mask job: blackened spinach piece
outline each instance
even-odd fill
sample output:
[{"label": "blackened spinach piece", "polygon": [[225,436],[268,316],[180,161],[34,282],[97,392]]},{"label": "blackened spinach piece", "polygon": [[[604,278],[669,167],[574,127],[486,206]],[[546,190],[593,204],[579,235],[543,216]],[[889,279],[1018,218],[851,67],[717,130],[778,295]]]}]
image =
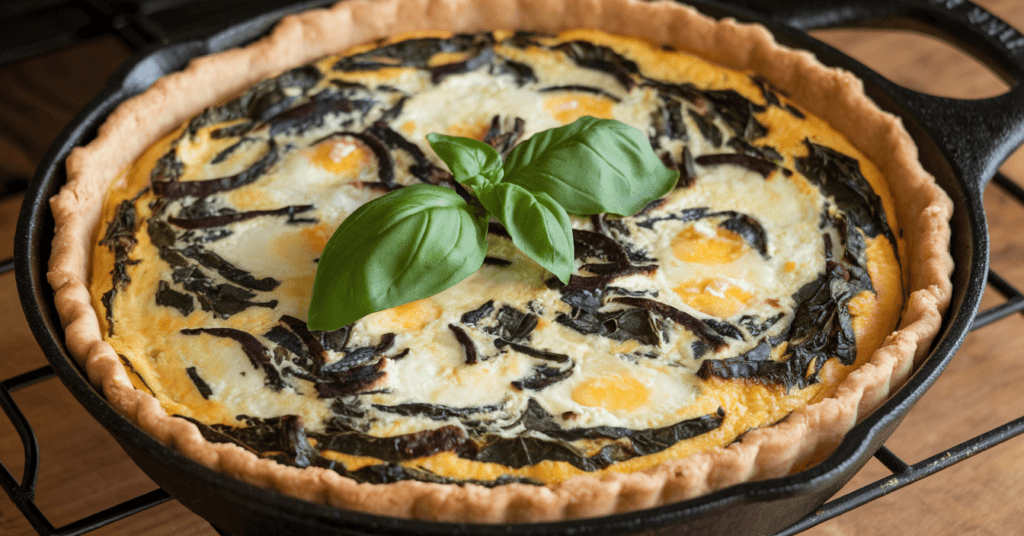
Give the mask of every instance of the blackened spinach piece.
[{"label": "blackened spinach piece", "polygon": [[827,147],[805,140],[809,155],[795,158],[797,170],[813,183],[820,188],[824,195],[833,199],[838,208],[871,238],[883,233],[895,250],[897,243],[889,226],[882,202],[860,170],[859,162],[854,158]]},{"label": "blackened spinach piece", "polygon": [[[474,459],[478,461],[499,463],[515,468],[532,465],[544,460],[564,461],[586,471],[592,471],[604,468],[613,463],[637,456],[659,452],[683,440],[698,436],[718,428],[724,419],[724,412],[689,419],[662,428],[641,430],[618,427],[563,428],[555,422],[552,416],[531,397],[522,421],[525,430],[540,433],[552,439],[523,435],[516,438],[490,437],[485,439]],[[628,440],[629,443],[614,442],[604,446],[598,454],[588,458],[568,442],[582,439],[597,439]]]},{"label": "blackened spinach piece", "polygon": [[333,462],[324,459],[308,440],[301,417],[296,415],[287,415],[264,419],[243,416],[246,426],[233,426],[218,424],[208,425],[191,418],[176,415],[195,424],[204,438],[214,443],[232,443],[253,453],[276,461],[283,464],[299,467],[319,466],[333,468]]},{"label": "blackened spinach piece", "polygon": [[196,425],[203,437],[209,441],[217,443],[232,443],[258,455],[267,452],[283,452],[289,449],[284,435],[281,430],[285,417],[276,417],[265,419],[250,419],[246,426],[234,426],[219,424],[206,424],[188,417],[177,415]]},{"label": "blackened spinach piece", "polygon": [[186,317],[193,311],[195,306],[193,299],[190,295],[172,289],[167,281],[160,281],[158,285],[158,289],[155,296],[155,301],[157,305],[171,307],[178,310],[182,315]]},{"label": "blackened spinach piece", "polygon": [[658,135],[663,135],[671,139],[687,141],[689,137],[682,114],[682,103],[675,98],[664,98],[664,105],[656,109],[652,114],[652,125]]},{"label": "blackened spinach piece", "polygon": [[434,429],[388,437],[377,437],[357,432],[346,432],[330,433],[331,429],[327,429],[328,433],[314,435],[319,439],[323,439],[321,448],[356,456],[370,456],[384,461],[395,462],[428,456],[442,452],[451,452],[471,458],[476,453],[476,446],[461,428],[453,425],[448,425]]},{"label": "blackened spinach piece", "polygon": [[701,359],[710,349],[707,344],[702,341],[698,339],[691,344],[691,351],[693,359]]},{"label": "blackened spinach piece", "polygon": [[748,352],[735,357],[719,360],[709,359],[702,362],[697,374],[702,379],[707,380],[713,377],[724,379],[745,379],[765,384],[782,385],[788,390],[794,387],[802,387],[814,382],[813,377],[807,375],[806,365],[798,359],[790,359],[775,361],[770,359],[771,346],[765,341],[761,341],[755,348]]},{"label": "blackened spinach piece", "polygon": [[747,214],[731,213],[727,219],[719,224],[720,227],[730,231],[740,236],[762,256],[766,260],[770,258],[767,248],[767,234],[765,230],[757,220]]},{"label": "blackened spinach piece", "polygon": [[735,326],[727,322],[711,318],[707,318],[702,321],[723,337],[731,338],[737,340],[744,340],[743,332]]},{"label": "blackened spinach piece", "polygon": [[431,76],[431,83],[437,84],[449,76],[459,74],[475,71],[486,65],[491,65],[494,58],[494,50],[490,46],[472,51],[471,55],[464,60],[456,62],[434,66],[429,68]]},{"label": "blackened spinach piece", "polygon": [[775,149],[767,145],[761,146],[754,145],[742,138],[734,136],[725,144],[739,153],[769,161],[777,165],[781,165],[784,159],[782,155]]},{"label": "blackened spinach piece", "polygon": [[332,115],[351,114],[361,118],[365,117],[378,102],[372,99],[348,99],[333,91],[324,91],[314,96],[306,102],[287,109],[267,120],[270,125],[270,136],[274,137],[287,133],[302,133],[310,129],[323,126],[325,118]]},{"label": "blackened spinach piece", "polygon": [[464,329],[454,324],[449,324],[448,327],[454,334],[456,339],[463,348],[466,356],[465,363],[468,365],[476,364],[478,359],[476,347],[474,343]]},{"label": "blackened spinach piece", "polygon": [[805,119],[806,115],[793,105],[789,103],[782,103],[776,94],[788,97],[787,93],[769,83],[766,79],[759,75],[752,75],[751,79],[759,88],[766,101],[766,105],[778,107],[788,112],[798,119]]},{"label": "blackened spinach piece", "polygon": [[648,309],[682,326],[693,333],[707,345],[717,351],[728,345],[722,337],[705,323],[698,319],[686,313],[667,304],[646,298],[630,297],[617,297],[611,298],[614,302]]},{"label": "blackened spinach piece", "polygon": [[641,308],[623,309],[612,311],[598,311],[604,303],[607,288],[595,289],[577,289],[563,288],[561,299],[572,307],[570,314],[560,314],[555,318],[556,322],[585,335],[598,335],[621,341],[634,340],[646,345],[659,345],[661,328],[658,322],[647,309]]},{"label": "blackened spinach piece", "polygon": [[218,424],[207,425],[190,418],[183,417],[197,425],[202,436],[211,442],[232,443],[261,456],[273,459],[279,463],[298,467],[319,466],[330,466],[330,462],[323,459],[319,452],[310,444],[305,431],[303,420],[299,415],[286,415],[264,419],[240,415],[239,418],[245,422],[245,426],[234,426]]},{"label": "blackened spinach piece", "polygon": [[681,162],[671,167],[680,173],[680,177],[675,188],[688,188],[695,185],[697,178],[697,174],[695,166],[695,162],[691,152],[687,146],[684,146],[681,153]]},{"label": "blackened spinach piece", "polygon": [[621,98],[600,88],[591,86],[571,84],[563,85],[549,86],[537,89],[536,91],[541,93],[552,92],[571,92],[588,93],[602,97],[617,103],[621,102]]},{"label": "blackened spinach piece", "polygon": [[306,322],[289,315],[282,315],[281,322],[288,326],[291,330],[302,342],[306,350],[306,354],[312,358],[312,368],[311,372],[318,373],[322,368],[326,361],[326,353],[318,338],[312,333],[308,329]]},{"label": "blackened spinach piece", "polygon": [[516,86],[521,87],[529,83],[537,82],[537,78],[533,70],[529,65],[511,60],[500,56],[500,61],[496,62],[492,68],[491,73],[496,76],[510,76],[513,80]]},{"label": "blackened spinach piece", "polygon": [[725,411],[720,407],[717,413],[702,416],[682,421],[678,423],[661,428],[636,431],[628,435],[632,445],[633,452],[638,456],[656,453],[664,450],[681,441],[702,435],[720,427],[725,417]]},{"label": "blackened spinach piece", "polygon": [[281,282],[271,277],[256,278],[250,273],[235,266],[215,253],[199,246],[192,245],[176,250],[179,254],[196,261],[201,265],[214,271],[227,280],[245,288],[264,292],[273,290],[279,286]]},{"label": "blackened spinach piece", "polygon": [[[288,415],[263,419],[245,416],[238,416],[245,422],[245,426],[208,425],[191,418],[176,415],[195,424],[204,438],[211,442],[235,444],[255,454],[272,459],[282,464],[299,467],[324,467],[360,482],[373,483],[387,483],[405,480],[450,484],[473,484],[485,486],[496,486],[514,483],[540,484],[528,479],[504,476],[492,481],[462,480],[443,477],[422,469],[402,466],[395,463],[374,464],[350,472],[341,464],[322,457],[322,451],[329,450],[345,453],[354,444],[360,452],[377,451],[399,461],[408,457],[415,458],[417,453],[442,452],[445,446],[459,448],[458,432],[446,429],[396,440],[391,438],[383,439],[352,432],[306,433],[301,416]],[[475,447],[472,443],[462,442],[471,450]],[[315,448],[309,439],[313,439],[318,443]]]},{"label": "blackened spinach piece", "polygon": [[135,203],[148,189],[143,189],[132,199],[120,201],[113,217],[108,224],[103,238],[99,241],[99,245],[107,247],[114,257],[113,266],[111,273],[112,288],[102,295],[101,302],[106,310],[106,318],[108,322],[108,335],[113,335],[114,331],[113,312],[113,302],[118,291],[124,290],[131,281],[130,277],[127,272],[127,266],[138,264],[139,260],[130,259],[129,256],[139,241],[135,236],[138,229]]},{"label": "blackened spinach piece", "polygon": [[693,208],[687,208],[661,216],[649,217],[636,222],[637,226],[649,229],[653,229],[655,224],[663,221],[676,220],[684,222],[694,221],[706,218],[724,215],[739,214],[730,211],[716,212],[711,212],[707,207],[697,207]]},{"label": "blackened spinach piece", "polygon": [[460,319],[461,322],[468,325],[472,325],[476,324],[481,320],[491,315],[494,309],[494,300],[489,300],[476,309],[463,313]]},{"label": "blackened spinach piece", "polygon": [[248,168],[234,175],[213,179],[198,181],[151,181],[153,191],[156,195],[174,199],[190,196],[201,198],[217,193],[231,190],[252,183],[264,174],[278,161],[279,155],[275,142],[271,138],[268,142],[268,152]]},{"label": "blackened spinach piece", "polygon": [[502,349],[507,347],[517,352],[536,358],[559,363],[564,363],[569,361],[570,359],[566,354],[562,354],[545,350],[538,349],[514,342],[510,342],[504,339],[499,338],[494,341],[495,347]]},{"label": "blackened spinach piece", "polygon": [[640,72],[636,63],[619,54],[610,48],[584,41],[570,41],[551,48],[564,53],[579,66],[604,72],[613,75],[627,91],[631,89],[637,84],[633,77]]},{"label": "blackened spinach piece", "polygon": [[[806,365],[816,360],[816,368],[820,368],[829,357],[836,357],[845,365],[851,365],[856,359],[856,341],[848,306],[850,300],[863,291],[873,291],[872,283],[866,269],[866,254],[858,231],[854,227],[846,239],[847,251],[842,259],[828,260],[825,272],[817,279],[805,285],[794,296],[794,302],[798,304],[794,312],[794,319],[789,329],[789,350],[793,356]],[[849,262],[856,259],[856,264]]]},{"label": "blackened spinach piece", "polygon": [[583,260],[590,259],[598,259],[610,263],[622,265],[630,265],[630,260],[624,248],[612,238],[602,233],[577,229],[572,229],[575,258]]},{"label": "blackened spinach piece", "polygon": [[506,158],[524,132],[525,121],[519,117],[515,117],[512,121],[512,125],[506,128],[502,119],[499,115],[495,115],[492,119],[488,130],[483,139],[483,142],[491,146],[501,155],[502,159]]},{"label": "blackened spinach piece", "polygon": [[746,154],[728,153],[721,154],[707,154],[699,156],[695,158],[695,163],[704,166],[733,165],[739,166],[760,174],[762,177],[767,179],[778,167],[772,162],[759,157]]},{"label": "blackened spinach piece", "polygon": [[502,41],[502,45],[508,45],[524,49],[530,47],[542,47],[544,46],[538,38],[543,37],[543,35],[537,32],[517,30],[509,37]]},{"label": "blackened spinach piece", "polygon": [[422,417],[437,421],[443,421],[451,419],[464,420],[471,416],[483,413],[491,413],[501,409],[499,405],[470,407],[456,407],[423,403],[405,403],[392,406],[374,404],[374,408],[380,411],[411,417]]},{"label": "blackened spinach piece", "polygon": [[602,335],[612,339],[621,341],[630,340],[635,340],[643,344],[655,346],[660,343],[660,331],[657,321],[647,309],[636,308],[598,314],[597,319],[601,324],[604,330]]},{"label": "blackened spinach piece", "polygon": [[[194,219],[209,218],[236,213],[237,211],[233,208],[223,205],[218,198],[210,198],[199,198],[185,202],[180,203],[181,207],[175,217],[183,219]],[[166,202],[165,198],[157,198],[160,200]],[[159,219],[159,217],[155,217],[151,219]],[[165,220],[160,219],[161,222]]]},{"label": "blackened spinach piece", "polygon": [[[235,267],[215,254],[195,245],[179,249],[172,248],[177,239],[177,234],[170,225],[163,221],[151,217],[147,222],[147,230],[152,243],[158,248],[160,258],[176,269],[172,272],[172,280],[186,291],[195,295],[203,311],[212,311],[222,318],[226,318],[249,307],[256,306],[275,308],[278,301],[258,302],[252,301],[257,295],[243,287],[259,290],[272,290],[280,283],[272,278],[257,279],[248,273]],[[197,265],[190,263],[190,258],[213,270],[233,283],[215,284]],[[163,294],[161,305],[171,305],[172,292],[169,288]],[[184,300],[174,299],[175,304],[184,305]]]},{"label": "blackened spinach piece", "polygon": [[385,121],[377,121],[367,129],[366,133],[378,139],[389,149],[398,149],[404,151],[414,159],[415,163],[409,167],[409,172],[421,182],[437,185],[443,181],[451,182],[452,178],[450,172],[436,165],[427,158],[419,146],[409,141],[404,136],[393,130]]},{"label": "blackened spinach piece", "polygon": [[[228,126],[217,128],[210,132],[210,137],[214,139],[237,138],[245,135],[253,129],[255,122],[250,121],[243,122]],[[240,142],[232,146],[232,148],[242,143]],[[216,160],[212,163],[216,163]]]},{"label": "blackened spinach piece", "polygon": [[623,461],[632,457],[622,445],[614,444],[607,445],[596,455],[589,457],[579,450],[566,443],[531,437],[521,437],[514,439],[501,438],[484,444],[474,459],[486,463],[497,463],[514,468],[519,468],[534,465],[545,460],[566,462],[584,471],[594,471],[602,469],[618,461]]},{"label": "blackened spinach piece", "polygon": [[513,265],[513,261],[490,256],[485,256],[483,264],[492,266],[505,267]]},{"label": "blackened spinach piece", "polygon": [[117,291],[116,288],[112,288],[101,296],[101,302],[104,306],[105,310],[105,317],[108,323],[108,336],[112,336],[114,333],[113,306],[113,301],[116,296]]},{"label": "blackened spinach piece", "polygon": [[655,88],[660,98],[665,102],[675,99],[682,99],[694,105],[699,113],[706,113],[710,105],[708,100],[697,86],[689,82],[676,84],[664,82],[644,77],[642,80],[642,86]]},{"label": "blackened spinach piece", "polygon": [[206,334],[216,337],[229,338],[239,343],[248,359],[255,369],[262,369],[266,376],[265,384],[274,391],[279,391],[286,385],[277,370],[272,366],[269,350],[255,337],[247,332],[231,328],[196,328],[194,329],[183,329],[179,332],[185,335],[195,335]]},{"label": "blackened spinach piece", "polygon": [[333,372],[358,367],[366,364],[373,360],[377,355],[375,347],[369,346],[364,346],[346,350],[343,357],[325,366],[322,372]]},{"label": "blackened spinach piece", "polygon": [[178,181],[184,171],[184,163],[177,155],[177,150],[175,146],[157,160],[150,174],[150,178],[151,182],[169,182]]},{"label": "blackened spinach piece", "polygon": [[541,486],[543,483],[524,477],[515,477],[508,475],[503,475],[493,481],[484,481],[472,479],[456,479],[443,477],[421,468],[408,467],[391,463],[366,466],[353,471],[343,471],[337,468],[335,470],[344,476],[348,476],[359,482],[382,484],[408,480],[415,480],[428,483],[451,484],[469,484],[487,487],[495,487],[515,483]]},{"label": "blackened spinach piece", "polygon": [[196,328],[194,329],[184,329],[180,332],[185,335],[193,335],[206,334],[217,337],[230,338],[239,343],[255,369],[259,369],[264,366],[270,364],[270,355],[266,347],[261,344],[255,337],[246,332],[232,328]]},{"label": "blackened spinach piece", "polygon": [[651,274],[657,271],[658,265],[653,264],[645,265],[629,265],[625,266],[606,264],[590,264],[584,265],[585,269],[600,274],[588,277],[572,274],[569,281],[564,287],[570,289],[599,289],[607,286],[618,278],[641,274]]},{"label": "blackened spinach piece", "polygon": [[555,426],[538,430],[552,438],[568,441],[584,439],[618,439],[629,438],[631,445],[631,452],[629,457],[653,454],[670,447],[681,441],[707,433],[720,427],[725,415],[721,408],[719,412],[681,421],[661,428],[638,430],[622,427],[603,426],[584,428],[565,429]]},{"label": "blackened spinach piece", "polygon": [[467,52],[493,42],[493,37],[489,34],[458,34],[448,38],[427,38],[411,39],[385,45],[366,52],[341,58],[332,68],[339,71],[365,71],[393,67],[399,62],[403,65],[419,68],[427,68],[429,60],[438,53],[456,53]]},{"label": "blackened spinach piece", "polygon": [[339,369],[329,369],[325,366],[321,370],[321,374],[318,378],[315,387],[320,398],[334,398],[353,395],[370,387],[386,374],[383,370],[385,360],[378,360],[369,364]]},{"label": "blackened spinach piece", "polygon": [[495,222],[488,222],[488,234],[492,234],[511,240],[511,236],[505,227],[499,223]]},{"label": "blackened spinach piece", "polygon": [[519,391],[525,389],[539,391],[549,386],[564,380],[570,377],[575,367],[575,363],[573,361],[568,368],[561,369],[543,364],[535,367],[532,375],[520,380],[516,380],[511,382],[512,387]]},{"label": "blackened spinach piece", "polygon": [[381,354],[393,347],[394,342],[397,336],[395,333],[384,333],[381,337],[378,343],[374,348],[376,353]]},{"label": "blackened spinach piece", "polygon": [[595,313],[604,304],[604,294],[606,289],[563,289],[561,293],[561,300],[573,307],[573,312],[578,310],[590,313]]},{"label": "blackened spinach piece", "polygon": [[[397,334],[391,333],[385,333],[375,346],[364,346],[353,348],[345,348],[341,349],[345,354],[342,358],[325,365],[318,371],[328,376],[342,374],[347,370],[360,368],[379,357],[393,346]],[[300,323],[304,324],[301,320],[293,319],[293,323]],[[347,340],[348,333],[343,333]],[[312,332],[308,332],[312,337]]]},{"label": "blackened spinach piece", "polygon": [[209,385],[202,378],[199,374],[195,366],[186,368],[186,373],[204,399],[209,399],[213,392]]},{"label": "blackened spinach piece", "polygon": [[766,101],[766,106],[772,106],[781,107],[781,103],[776,94],[776,91],[780,91],[769,83],[767,79],[760,75],[751,75],[750,79],[757,85]]},{"label": "blackened spinach piece", "polygon": [[527,338],[532,331],[537,326],[538,320],[537,315],[521,311],[509,305],[503,305],[498,311],[496,318],[497,326],[484,329],[489,333],[507,341],[519,341]]},{"label": "blackened spinach piece", "polygon": [[107,247],[114,256],[114,268],[112,274],[112,282],[115,289],[123,290],[131,280],[125,269],[125,263],[131,263],[128,256],[137,244],[138,240],[135,235],[137,231],[137,213],[135,207],[135,199],[120,201],[112,219],[108,224],[103,238],[99,241],[99,245]]},{"label": "blackened spinach piece", "polygon": [[698,128],[702,135],[709,143],[715,147],[721,147],[723,140],[723,136],[720,130],[714,123],[711,115],[703,115],[692,109],[688,109],[688,114]]},{"label": "blackened spinach piece", "polygon": [[[611,276],[611,278],[624,277],[630,275],[655,273],[658,269],[658,265],[630,265],[624,266],[616,264],[606,263],[588,263],[582,265],[580,268],[593,274],[598,277],[585,277],[581,276],[577,278],[581,281]],[[565,288],[592,287],[592,285],[582,284],[575,284],[571,279]],[[607,285],[607,282],[600,284],[602,287]]]},{"label": "blackened spinach piece", "polygon": [[[236,151],[247,144],[257,142],[258,140],[251,138],[242,138],[217,154],[210,160],[209,164],[217,164],[226,160]],[[222,128],[214,132],[224,134],[222,133],[230,132],[230,129]]]},{"label": "blackened spinach piece", "polygon": [[750,141],[764,137],[767,133],[767,128],[757,120],[755,114],[765,111],[765,107],[754,103],[733,89],[725,90],[707,90],[703,92],[704,96],[714,104],[715,111],[730,127],[736,135]]},{"label": "blackened spinach piece", "polygon": [[221,105],[210,107],[191,120],[186,130],[187,135],[194,136],[202,128],[210,125],[243,119],[254,121],[263,121],[284,111],[321,81],[324,75],[315,66],[307,65],[284,72],[278,76],[259,83],[240,96]]},{"label": "blackened spinach piece", "polygon": [[783,313],[779,313],[775,316],[762,321],[758,318],[754,316],[746,315],[740,318],[738,323],[745,328],[751,336],[756,337],[760,335],[769,329],[786,315]]},{"label": "blackened spinach piece", "polygon": [[294,215],[314,210],[314,205],[292,205],[277,209],[248,211],[242,212],[231,212],[213,216],[194,218],[168,217],[167,222],[183,229],[200,229],[224,226],[258,217],[273,216],[287,216],[287,223],[315,223],[316,219],[297,219]]},{"label": "blackened spinach piece", "polygon": [[280,347],[285,349],[299,359],[298,365],[308,370],[312,361],[307,349],[299,337],[283,326],[277,325],[262,336],[271,341]]},{"label": "blackened spinach piece", "polygon": [[341,352],[346,348],[352,326],[351,324],[332,331],[310,330],[317,338],[324,349],[330,350],[336,352]]},{"label": "blackened spinach piece", "polygon": [[204,311],[212,311],[222,318],[226,318],[247,308],[255,306],[273,308],[278,304],[277,299],[266,302],[255,302],[251,300],[257,295],[245,289],[228,283],[215,284],[197,266],[187,266],[173,270],[172,281],[195,295]]}]

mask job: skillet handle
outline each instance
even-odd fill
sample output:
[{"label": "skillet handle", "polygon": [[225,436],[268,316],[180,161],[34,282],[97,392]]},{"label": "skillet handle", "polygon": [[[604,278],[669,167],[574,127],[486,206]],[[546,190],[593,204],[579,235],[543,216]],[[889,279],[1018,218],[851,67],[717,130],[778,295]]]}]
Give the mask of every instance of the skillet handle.
[{"label": "skillet handle", "polygon": [[1024,142],[1024,40],[1019,31],[986,10],[967,0],[726,0],[729,4],[747,9],[775,21],[803,31],[825,28],[854,26],[876,28],[915,30],[932,35],[958,47],[988,66],[1011,86],[1008,92],[992,98],[969,100],[932,96],[899,86],[862,66],[858,71],[891,95],[907,103],[909,113],[913,114],[949,160],[955,174],[975,184],[980,190],[994,176],[1002,162]]}]

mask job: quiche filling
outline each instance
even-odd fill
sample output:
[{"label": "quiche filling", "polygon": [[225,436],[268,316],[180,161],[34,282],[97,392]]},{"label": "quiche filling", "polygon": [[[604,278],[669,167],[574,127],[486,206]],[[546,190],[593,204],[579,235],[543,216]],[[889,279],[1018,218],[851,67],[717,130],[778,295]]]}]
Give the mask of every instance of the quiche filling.
[{"label": "quiche filling", "polygon": [[[587,472],[634,471],[741,440],[744,431],[778,422],[795,409],[828,396],[848,373],[864,362],[896,326],[905,296],[900,234],[881,173],[837,132],[755,74],[733,71],[639,40],[588,30],[553,36],[504,32],[463,35],[421,33],[394,38],[290,70],[200,114],[156,144],[127,171],[110,193],[93,260],[91,290],[106,339],[117,350],[137,387],[155,395],[170,414],[194,421],[208,441],[229,442],[287,465],[327,467],[362,482],[383,483],[409,479],[445,483],[556,483]],[[506,154],[521,139],[586,115],[620,120],[643,131],[665,164],[680,171],[678,187],[633,216],[573,218],[576,270],[565,285],[516,249],[500,224],[490,224],[486,264],[473,276],[435,296],[379,312],[330,333],[307,329],[305,317],[319,254],[337,225],[360,204],[416,182],[451,186],[451,175],[425,142],[429,132],[477,138]]]}]

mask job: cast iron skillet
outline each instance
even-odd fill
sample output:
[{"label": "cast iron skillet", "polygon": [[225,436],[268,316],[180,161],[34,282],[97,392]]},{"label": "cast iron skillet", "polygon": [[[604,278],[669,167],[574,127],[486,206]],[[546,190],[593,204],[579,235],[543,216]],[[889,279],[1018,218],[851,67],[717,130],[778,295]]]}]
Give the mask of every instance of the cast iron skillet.
[{"label": "cast iron skillet", "polygon": [[[918,145],[922,162],[954,200],[952,252],[956,263],[952,304],[930,355],[904,386],[881,407],[852,429],[832,456],[808,470],[782,478],[742,484],[692,500],[638,512],[567,522],[509,525],[471,525],[422,522],[371,515],[311,503],[247,484],[208,469],[161,444],[113,410],[92,386],[67,352],[45,275],[54,225],[47,201],[66,180],[63,162],[71,149],[92,139],[99,125],[118,103],[144,90],[159,77],[182,68],[190,58],[243,44],[261,36],[283,15],[329,2],[318,0],[277,11],[230,27],[207,38],[177,43],[142,54],[122,68],[103,91],[68,127],[48,152],[27,192],[18,223],[15,248],[17,285],[27,319],[43,351],[67,387],[153,480],[186,506],[218,527],[233,534],[581,534],[671,533],[687,531],[704,534],[768,534],[787,527],[827,500],[869,460],[921,395],[932,384],[966,336],[980,301],[988,268],[988,238],[981,191],[1003,161],[1024,139],[1024,35],[967,0],[735,0],[728,5],[707,0],[688,1],[712,17],[729,16],[766,25],[782,44],[814,52],[823,63],[848,69],[864,80],[868,94],[883,108],[901,116]],[[800,31],[842,25],[862,25],[926,30],[973,53],[1008,81],[1012,90],[998,97],[974,101],[937,98],[898,87],[862,65]]]}]

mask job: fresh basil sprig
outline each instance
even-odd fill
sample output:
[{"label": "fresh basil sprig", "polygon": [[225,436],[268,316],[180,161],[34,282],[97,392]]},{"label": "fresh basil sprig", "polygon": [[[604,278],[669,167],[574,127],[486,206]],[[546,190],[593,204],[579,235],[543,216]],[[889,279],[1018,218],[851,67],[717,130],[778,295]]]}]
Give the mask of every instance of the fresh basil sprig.
[{"label": "fresh basil sprig", "polygon": [[471,188],[477,202],[467,202],[451,189],[422,184],[405,187],[361,206],[344,220],[328,242],[319,260],[308,315],[310,329],[335,330],[371,313],[434,295],[460,282],[481,267],[486,253],[487,217],[494,217],[504,225],[516,246],[563,282],[567,282],[575,264],[569,214],[588,215],[604,212],[621,215],[633,214],[650,202],[670,192],[679,174],[665,167],[641,132],[618,121],[583,117],[571,124],[539,133],[514,148],[503,163],[497,150],[478,140],[430,133],[428,141],[459,183]]}]

